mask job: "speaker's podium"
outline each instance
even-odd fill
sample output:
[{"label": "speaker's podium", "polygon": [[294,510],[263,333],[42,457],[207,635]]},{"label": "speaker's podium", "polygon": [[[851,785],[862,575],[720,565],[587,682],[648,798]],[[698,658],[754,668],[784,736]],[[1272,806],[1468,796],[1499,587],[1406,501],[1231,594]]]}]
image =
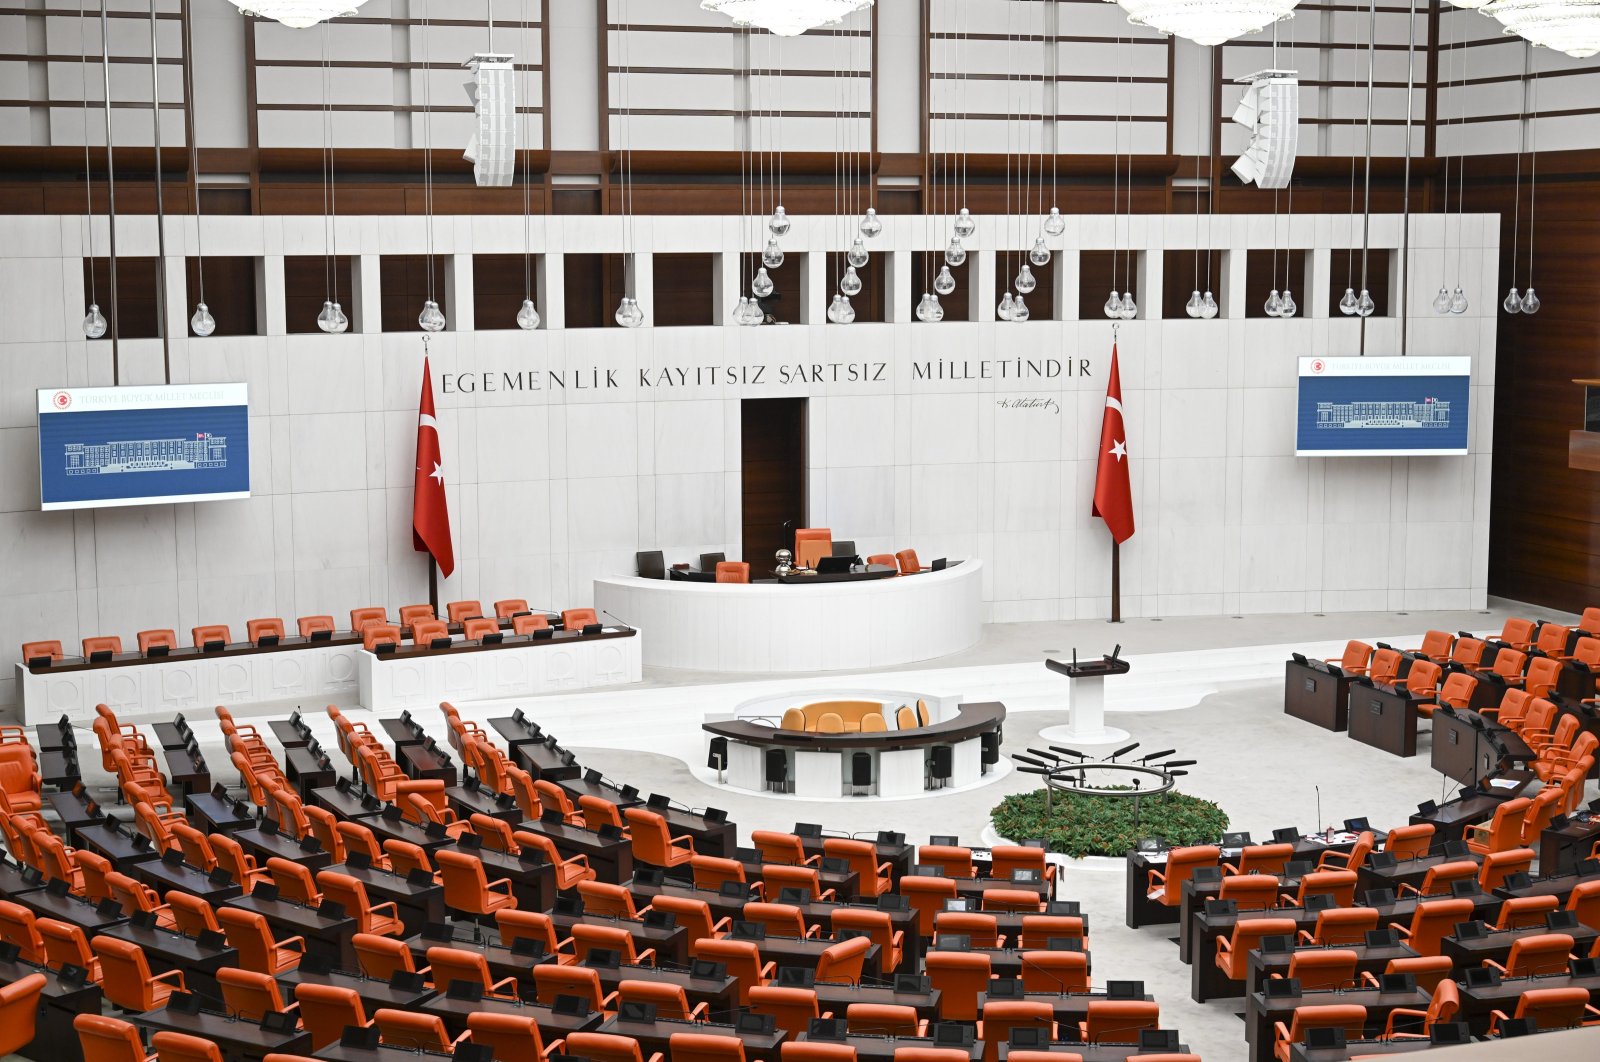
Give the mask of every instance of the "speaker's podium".
[{"label": "speaker's podium", "polygon": [[1296,652],[1286,664],[1284,710],[1286,714],[1332,731],[1345,731],[1348,726],[1349,695],[1352,676],[1333,664],[1308,658]]},{"label": "speaker's podium", "polygon": [[1069,704],[1071,714],[1069,725],[1044,728],[1039,735],[1046,741],[1061,741],[1085,744],[1119,743],[1128,740],[1128,731],[1106,726],[1104,722],[1105,699],[1104,680],[1110,676],[1126,674],[1132,669],[1130,663],[1120,658],[1120,645],[1109,655],[1096,660],[1080,662],[1075,657],[1070,663],[1051,659],[1044,661],[1047,668],[1071,680]]},{"label": "speaker's podium", "polygon": [[1519,760],[1530,758],[1533,754],[1518,735],[1487,720],[1476,712],[1456,710],[1448,706],[1440,706],[1433,712],[1431,762],[1434,769],[1463,785],[1470,786]]}]

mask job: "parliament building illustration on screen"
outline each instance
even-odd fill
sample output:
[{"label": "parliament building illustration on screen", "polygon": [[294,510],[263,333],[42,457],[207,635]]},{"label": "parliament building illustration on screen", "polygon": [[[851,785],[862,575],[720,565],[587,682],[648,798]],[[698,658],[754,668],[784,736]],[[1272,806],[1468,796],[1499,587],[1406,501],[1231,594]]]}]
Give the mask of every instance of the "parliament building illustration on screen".
[{"label": "parliament building illustration on screen", "polygon": [[227,438],[197,431],[194,439],[178,438],[97,443],[71,443],[64,445],[66,475],[103,475],[155,471],[178,471],[227,468]]},{"label": "parliament building illustration on screen", "polygon": [[1450,402],[1429,397],[1421,401],[1356,401],[1340,403],[1322,401],[1317,403],[1317,429],[1343,429],[1448,428],[1450,424]]}]

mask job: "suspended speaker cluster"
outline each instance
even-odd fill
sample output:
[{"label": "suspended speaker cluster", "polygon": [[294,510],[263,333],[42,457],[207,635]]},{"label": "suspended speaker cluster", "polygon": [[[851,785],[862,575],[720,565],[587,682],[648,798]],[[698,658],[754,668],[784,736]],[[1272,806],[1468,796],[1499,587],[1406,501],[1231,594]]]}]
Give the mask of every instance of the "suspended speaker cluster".
[{"label": "suspended speaker cluster", "polygon": [[478,53],[465,64],[475,74],[463,84],[475,110],[473,132],[463,156],[473,163],[475,183],[480,187],[510,187],[516,159],[516,120],[517,116],[514,57],[508,54]]},{"label": "suspended speaker cluster", "polygon": [[1264,189],[1282,189],[1289,185],[1297,155],[1299,106],[1298,102],[1299,82],[1292,72],[1274,70],[1252,75],[1233,117],[1233,121],[1251,131],[1251,140],[1244,153],[1231,167],[1233,173],[1245,184],[1253,183]]}]

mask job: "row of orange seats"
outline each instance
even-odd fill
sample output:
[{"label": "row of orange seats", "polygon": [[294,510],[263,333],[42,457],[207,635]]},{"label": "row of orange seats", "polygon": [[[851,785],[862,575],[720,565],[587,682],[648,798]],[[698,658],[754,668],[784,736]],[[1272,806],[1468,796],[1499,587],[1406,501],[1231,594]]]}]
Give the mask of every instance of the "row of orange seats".
[{"label": "row of orange seats", "polygon": [[[417,644],[428,644],[433,638],[449,636],[449,626],[460,625],[466,637],[475,638],[501,630],[501,622],[509,621],[514,634],[525,634],[550,625],[545,614],[530,612],[526,599],[507,599],[494,602],[494,616],[487,616],[479,600],[448,602],[445,619],[437,616],[433,607],[426,604],[402,606],[397,623],[391,621],[385,608],[378,606],[351,609],[348,629],[363,636],[366,649],[385,641],[399,642],[407,632]],[[273,644],[287,635],[285,621],[275,616],[247,620],[245,640],[254,645]],[[180,647],[175,629],[149,629],[135,634],[139,653],[144,655]],[[192,647],[199,649],[216,648],[234,643],[231,628],[223,623],[191,628]],[[21,658],[26,663],[59,661],[65,657],[61,640],[42,640],[22,643]],[[123,642],[119,635],[85,637],[80,645],[85,660],[123,653]],[[299,635],[305,639],[337,631],[334,616],[324,614],[299,617],[296,622]],[[599,621],[593,608],[564,609],[561,614],[563,628],[576,630]],[[364,635],[371,628],[382,628],[383,634],[376,642]]]}]

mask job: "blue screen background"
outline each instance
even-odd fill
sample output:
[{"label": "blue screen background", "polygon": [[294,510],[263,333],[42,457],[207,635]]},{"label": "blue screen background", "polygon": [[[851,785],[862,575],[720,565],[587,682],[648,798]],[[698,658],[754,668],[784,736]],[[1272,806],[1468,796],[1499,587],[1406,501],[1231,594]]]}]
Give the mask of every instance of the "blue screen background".
[{"label": "blue screen background", "polygon": [[[1419,453],[1468,449],[1470,378],[1466,376],[1383,376],[1299,377],[1297,451],[1333,450],[1412,451]],[[1420,402],[1429,397],[1450,403],[1450,421],[1448,427],[1410,428],[1320,429],[1316,426],[1318,402],[1385,401]]]},{"label": "blue screen background", "polygon": [[[41,494],[43,503],[71,503],[249,492],[249,463],[248,406],[242,405],[52,412],[39,414]],[[116,474],[67,475],[65,450],[69,443],[96,444],[118,441],[195,438],[198,432],[226,438],[227,464],[225,468],[127,472]]]}]

